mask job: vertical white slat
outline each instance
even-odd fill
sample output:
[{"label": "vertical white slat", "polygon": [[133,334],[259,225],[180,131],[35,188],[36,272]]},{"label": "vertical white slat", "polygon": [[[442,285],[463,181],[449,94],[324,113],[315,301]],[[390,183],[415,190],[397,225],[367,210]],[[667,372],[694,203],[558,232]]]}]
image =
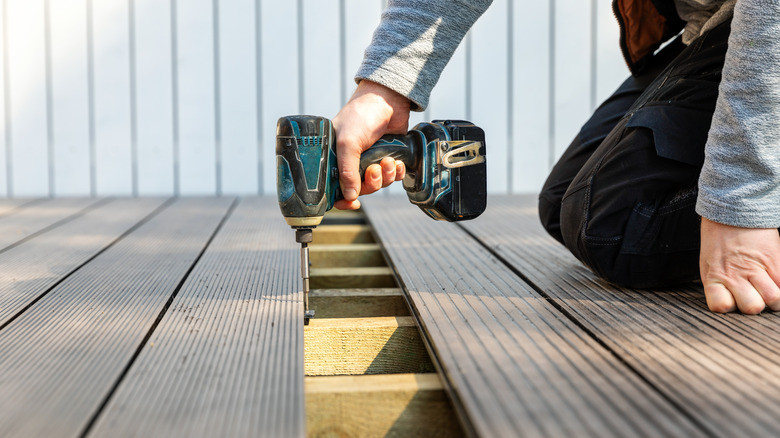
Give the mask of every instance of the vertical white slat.
[{"label": "vertical white slat", "polygon": [[219,85],[220,103],[222,178],[222,193],[237,194],[257,193],[258,168],[257,164],[257,102],[255,31],[255,0],[222,0],[219,5],[219,62],[220,80]]},{"label": "vertical white slat", "polygon": [[513,70],[513,120],[513,191],[520,193],[535,193],[539,191],[547,176],[549,169],[550,127],[550,5],[546,2],[526,2],[521,4],[515,0],[513,11]]},{"label": "vertical white slat", "polygon": [[356,87],[354,76],[358,69],[363,58],[364,52],[370,43],[374,30],[380,22],[381,14],[385,4],[383,0],[345,0],[345,8],[344,39],[345,69],[344,86],[345,94],[344,99],[349,99]]},{"label": "vertical white slat", "polygon": [[172,22],[170,2],[157,0],[133,0],[134,12],[135,84],[138,194],[143,196],[162,195],[174,194],[173,88],[172,68],[173,64],[172,45]]},{"label": "vertical white slat", "polygon": [[555,33],[554,62],[554,125],[554,148],[551,155],[551,162],[557,159],[569,145],[591,113],[591,67],[592,63],[591,40],[591,2],[582,0],[555,0],[555,15],[554,19]]},{"label": "vertical white slat", "polygon": [[0,0],[0,146],[0,187],[0,196],[9,196],[8,187],[8,178],[9,178],[7,157],[9,153],[10,143],[9,139],[10,133],[10,127],[8,126],[8,120],[10,113],[6,111],[6,107],[10,104],[10,96],[7,92],[10,88],[7,78],[6,72],[9,67],[7,60],[7,41],[6,36],[8,29],[7,23],[8,23],[6,11],[7,9],[7,0]]},{"label": "vertical white slat", "polygon": [[596,69],[596,105],[598,105],[611,95],[630,74],[619,48],[619,27],[612,10],[610,2],[597,2],[596,31],[596,41],[597,47],[596,58],[597,62]]},{"label": "vertical white slat", "polygon": [[341,106],[340,48],[339,7],[339,0],[302,0],[302,19],[303,27],[302,31],[303,53],[302,61],[303,87],[303,113],[323,116],[330,118],[336,115]]},{"label": "vertical white slat", "polygon": [[508,150],[507,137],[507,74],[508,70],[507,49],[507,0],[496,0],[484,15],[480,18],[472,29],[471,41],[472,45],[471,60],[472,83],[471,88],[471,121],[485,131],[487,147],[488,185],[488,191],[494,193],[507,193],[508,174],[507,165]]},{"label": "vertical white slat", "polygon": [[276,194],[276,173],[275,142],[276,122],[279,117],[300,113],[299,98],[298,38],[297,19],[298,9],[296,1],[287,1],[263,0],[261,13],[262,88],[261,92],[263,121],[261,119],[263,136],[261,145],[262,155],[262,186],[265,193]]},{"label": "vertical white slat", "polygon": [[176,14],[177,31],[176,35],[178,58],[177,76],[179,149],[180,193],[186,195],[200,195],[215,194],[217,190],[217,148],[215,126],[216,113],[215,96],[214,20],[212,0],[183,0],[176,3]]},{"label": "vertical white slat", "polygon": [[94,58],[94,115],[95,137],[96,193],[100,195],[131,195],[133,190],[132,172],[130,51],[129,13],[127,0],[92,0],[92,19]]},{"label": "vertical white slat", "polygon": [[7,40],[9,66],[11,139],[11,156],[12,174],[10,191],[13,196],[40,196],[49,194],[49,184],[47,124],[45,14],[43,0],[7,0]]},{"label": "vertical white slat", "polygon": [[81,196],[90,194],[89,88],[88,79],[87,26],[87,0],[49,1],[50,13],[52,107],[54,194],[58,196]]},{"label": "vertical white slat", "polygon": [[432,91],[428,108],[425,112],[430,119],[467,119],[466,96],[468,91],[466,84],[466,49],[464,44],[461,44],[455,52],[443,72],[436,86]]}]

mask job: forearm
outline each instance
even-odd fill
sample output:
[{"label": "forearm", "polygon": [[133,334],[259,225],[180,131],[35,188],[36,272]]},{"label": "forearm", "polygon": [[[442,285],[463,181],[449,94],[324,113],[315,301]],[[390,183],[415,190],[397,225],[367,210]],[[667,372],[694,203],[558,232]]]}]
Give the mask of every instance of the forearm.
[{"label": "forearm", "polygon": [[699,181],[699,196],[697,212],[708,219],[727,225],[751,228],[780,228],[780,137],[780,38],[780,3],[776,0],[739,0],[736,6],[719,95],[705,152],[705,161]]},{"label": "forearm", "polygon": [[408,98],[413,104],[413,109],[422,110],[427,106],[430,93],[440,76],[442,71],[466,33],[473,24],[491,4],[492,0],[390,0],[379,26],[376,30],[371,44],[366,50],[364,59],[356,76],[356,80],[367,79],[385,86]]}]

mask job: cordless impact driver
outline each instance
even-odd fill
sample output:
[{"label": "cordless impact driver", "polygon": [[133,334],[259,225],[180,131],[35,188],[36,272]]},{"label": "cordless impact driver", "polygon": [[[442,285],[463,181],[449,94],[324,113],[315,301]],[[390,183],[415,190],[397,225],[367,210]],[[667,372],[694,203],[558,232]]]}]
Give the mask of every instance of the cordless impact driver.
[{"label": "cordless impact driver", "polygon": [[[449,120],[420,123],[404,135],[386,135],[361,154],[359,175],[363,176],[368,165],[379,162],[385,157],[391,157],[404,163],[406,170],[402,183],[410,202],[417,205],[426,214],[435,220],[456,221],[472,219],[480,215],[486,208],[486,157],[484,133],[482,129],[466,121]],[[313,230],[337,200],[342,199],[336,155],[336,140],[331,121],[324,117],[300,115],[279,118],[277,125],[276,145],[278,202],[284,218],[295,231],[296,241],[301,244],[301,272],[304,296],[304,324],[308,323],[314,312],[308,308],[309,277],[309,255],[308,244],[312,242]]]}]

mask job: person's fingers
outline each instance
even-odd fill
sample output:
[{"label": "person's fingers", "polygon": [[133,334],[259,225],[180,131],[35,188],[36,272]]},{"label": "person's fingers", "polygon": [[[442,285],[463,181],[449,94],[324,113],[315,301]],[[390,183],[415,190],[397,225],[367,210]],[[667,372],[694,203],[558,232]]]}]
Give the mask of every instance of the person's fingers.
[{"label": "person's fingers", "polygon": [[405,175],[405,166],[403,162],[401,161],[396,161],[396,181],[402,181]]},{"label": "person's fingers", "polygon": [[353,201],[346,201],[345,199],[341,199],[334,203],[334,207],[341,210],[352,210],[359,209],[361,205],[359,200]]},{"label": "person's fingers", "polygon": [[338,138],[337,141],[339,145],[338,162],[340,185],[344,199],[349,202],[357,200],[358,195],[361,189],[361,175],[359,175],[359,164],[361,151],[359,145],[351,140],[347,135],[342,138]]},{"label": "person's fingers", "polygon": [[747,281],[740,281],[740,282],[728,285],[727,287],[733,297],[740,312],[744,314],[757,314],[764,310],[765,304],[761,295],[751,283]]},{"label": "person's fingers", "polygon": [[775,311],[780,310],[780,288],[767,273],[762,272],[754,276],[749,279],[752,284],[760,295],[763,301],[771,310]]},{"label": "person's fingers", "polygon": [[710,283],[703,286],[708,307],[711,311],[719,313],[727,313],[735,311],[737,308],[736,302],[730,291],[721,283]]},{"label": "person's fingers", "polygon": [[360,194],[365,195],[373,193],[382,188],[383,181],[382,180],[382,169],[380,165],[376,164],[372,164],[366,169],[363,184],[362,183]]},{"label": "person's fingers", "polygon": [[396,167],[395,160],[390,157],[386,157],[381,160],[380,164],[382,171],[382,188],[386,187],[393,183],[396,179]]}]

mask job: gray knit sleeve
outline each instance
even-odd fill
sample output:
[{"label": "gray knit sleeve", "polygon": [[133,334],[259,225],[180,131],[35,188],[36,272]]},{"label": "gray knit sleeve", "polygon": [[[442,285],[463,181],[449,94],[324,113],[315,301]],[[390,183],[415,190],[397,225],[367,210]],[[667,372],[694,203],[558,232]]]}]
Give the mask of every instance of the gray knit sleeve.
[{"label": "gray knit sleeve", "polygon": [[753,228],[780,228],[780,36],[780,0],[737,0],[719,94],[705,151],[705,161],[699,181],[698,213],[711,220],[729,225]]},{"label": "gray knit sleeve", "polygon": [[390,0],[387,7],[383,13],[381,22],[374,34],[372,42],[365,52],[364,59],[356,75],[356,80],[368,79],[388,87],[410,99],[413,103],[413,109],[420,111],[427,106],[431,90],[438,80],[442,71],[466,33],[473,24],[491,4],[492,0]]}]

